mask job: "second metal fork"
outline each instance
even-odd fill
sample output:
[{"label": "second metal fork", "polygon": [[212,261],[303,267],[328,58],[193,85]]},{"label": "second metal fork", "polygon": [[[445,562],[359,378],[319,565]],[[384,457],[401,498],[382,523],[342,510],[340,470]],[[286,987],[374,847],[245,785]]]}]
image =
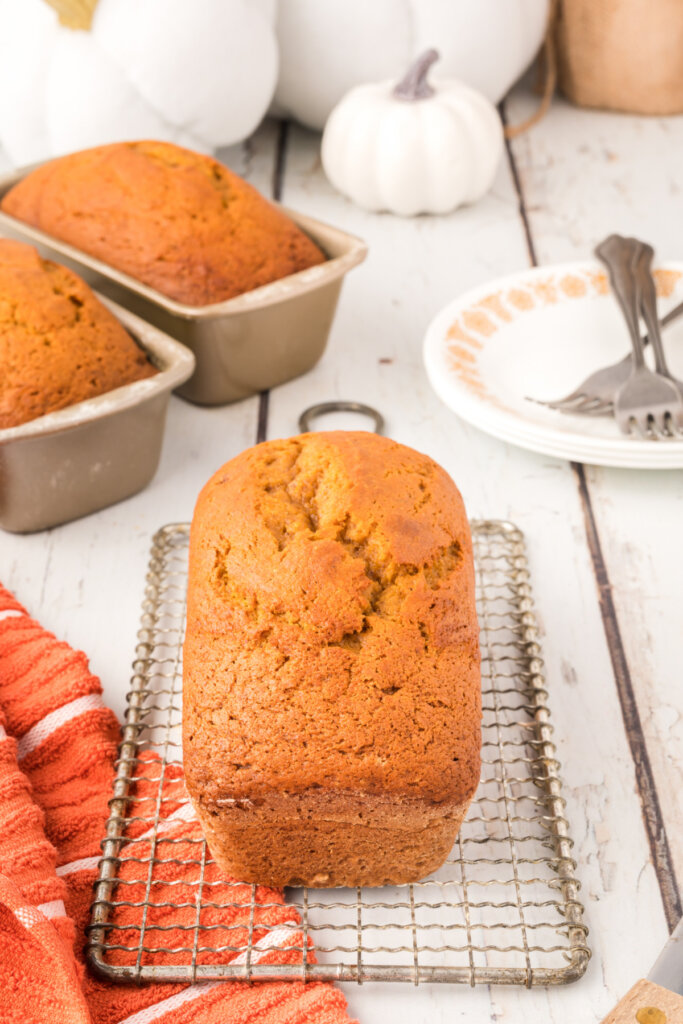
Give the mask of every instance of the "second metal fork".
[{"label": "second metal fork", "polygon": [[[574,414],[601,415],[612,415],[614,408],[614,396],[621,386],[629,379],[633,366],[633,356],[630,352],[626,357],[617,362],[592,373],[576,388],[564,397],[553,401],[541,401],[537,403],[559,411]],[[661,329],[683,315],[683,301],[664,316],[658,324]],[[615,238],[623,243],[631,240],[621,239],[617,236],[611,236],[596,248],[596,254],[607,260],[601,253],[602,247]],[[648,345],[649,335],[642,335],[643,346]]]},{"label": "second metal fork", "polygon": [[[678,429],[683,427],[683,392],[668,370],[656,314],[656,291],[650,268],[655,251],[647,244],[630,238],[625,246],[621,240],[608,239],[603,244],[613,290],[622,307],[629,330],[633,350],[632,365],[628,378],[617,391],[614,402],[614,416],[622,432],[631,433],[634,425],[643,437],[650,439],[670,438],[676,436]],[[642,312],[654,350],[657,371],[653,372],[645,365],[644,346],[640,334],[639,319]]]}]

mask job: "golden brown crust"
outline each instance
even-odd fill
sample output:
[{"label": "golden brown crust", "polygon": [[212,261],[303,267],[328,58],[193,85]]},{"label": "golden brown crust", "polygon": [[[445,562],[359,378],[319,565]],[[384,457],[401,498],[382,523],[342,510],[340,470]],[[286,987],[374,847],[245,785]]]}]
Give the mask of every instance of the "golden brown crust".
[{"label": "golden brown crust", "polygon": [[4,196],[1,207],[7,213],[98,258],[177,301],[198,306],[222,301],[324,261],[322,251],[283,213],[238,176],[213,159],[165,142],[143,141],[102,146],[53,160],[32,172]]},{"label": "golden brown crust", "polygon": [[[398,804],[403,816],[399,827],[388,825],[377,812],[374,802],[366,797],[360,802],[356,793],[348,798],[349,819],[329,820],[324,798],[314,794],[309,809],[309,820],[287,817],[264,819],[259,810],[240,814],[243,820],[233,820],[221,809],[196,803],[195,807],[214,859],[226,873],[243,881],[275,887],[304,885],[318,888],[395,885],[418,880],[437,870],[447,858],[470,803],[469,799],[426,821],[415,823],[410,812]],[[290,810],[296,809],[301,799],[294,797],[289,800]]]},{"label": "golden brown crust", "polygon": [[[365,432],[314,433],[257,446],[229,462],[210,480],[199,497],[192,526],[187,631],[184,652],[184,747],[186,782],[195,805],[230,829],[229,800],[245,801],[248,821],[261,821],[267,835],[265,810],[274,792],[302,799],[313,792],[321,798],[320,819],[334,794],[356,794],[345,806],[349,824],[363,800],[391,797],[400,804],[406,829],[425,829],[425,819],[448,818],[450,807],[469,804],[479,778],[480,714],[479,656],[470,534],[460,495],[447,474],[431,459],[389,440]],[[410,810],[416,800],[423,816]]]},{"label": "golden brown crust", "polygon": [[123,385],[151,376],[157,372],[142,350],[81,279],[63,266],[41,259],[34,248],[19,242],[0,239],[0,429],[17,426],[43,415],[105,393]]}]

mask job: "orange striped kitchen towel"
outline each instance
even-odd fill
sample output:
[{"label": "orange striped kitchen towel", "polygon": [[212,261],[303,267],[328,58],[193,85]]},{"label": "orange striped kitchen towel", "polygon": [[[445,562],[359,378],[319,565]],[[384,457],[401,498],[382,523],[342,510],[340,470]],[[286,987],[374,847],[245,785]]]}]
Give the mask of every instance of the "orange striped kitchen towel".
[{"label": "orange striped kitchen towel", "polygon": [[[84,961],[85,930],[107,812],[119,730],[115,715],[103,704],[100,681],[90,672],[86,657],[44,630],[6,589],[0,586],[0,1024],[209,1024],[220,1020],[222,1024],[348,1024],[344,996],[333,986],[319,983],[273,982],[250,985],[240,982],[205,982],[187,986],[155,984],[139,987],[117,985],[90,975]],[[262,889],[253,925],[255,944],[253,962],[300,963],[301,953],[292,949],[292,924],[299,923],[294,909],[285,905],[280,892]],[[184,791],[180,769],[176,768],[165,789],[163,833],[177,844],[178,858],[199,834]],[[249,926],[250,886],[209,874],[206,880],[230,887],[230,910],[215,910],[224,926],[227,913],[238,946]],[[150,755],[139,770],[139,800],[151,799],[160,762]],[[192,904],[172,864],[166,865],[169,887],[165,901]],[[179,923],[178,912],[162,906],[149,910],[148,926]],[[135,927],[121,907],[120,935],[135,937]],[[137,857],[149,841],[143,825],[133,845]],[[133,874],[127,902],[134,905],[142,897]],[[135,865],[132,859],[121,867],[122,876]],[[161,951],[150,962],[164,960]],[[227,951],[226,962],[237,955]]]}]

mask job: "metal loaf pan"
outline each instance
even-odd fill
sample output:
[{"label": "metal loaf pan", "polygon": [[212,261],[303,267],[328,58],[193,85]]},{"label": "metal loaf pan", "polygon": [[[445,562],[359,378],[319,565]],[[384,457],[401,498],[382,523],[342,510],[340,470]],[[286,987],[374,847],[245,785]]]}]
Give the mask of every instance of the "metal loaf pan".
[{"label": "metal loaf pan", "polygon": [[188,379],[194,370],[195,358],[185,347],[135,315],[99,295],[101,299],[146,352],[159,371],[156,375],[11,428],[0,430],[0,526],[7,531],[21,533],[37,531],[79,518],[133,495],[146,486],[155,473],[159,459],[170,392]]},{"label": "metal loaf pan", "polygon": [[[196,355],[196,373],[177,392],[183,397],[198,404],[215,405],[232,402],[280,384],[311,370],[323,353],[331,327],[344,274],[364,259],[368,248],[358,238],[302,214],[283,208],[293,221],[318,244],[328,258],[324,264],[304,270],[221,303],[197,307],[179,303],[93,257],[0,211],[0,234],[34,244],[42,255],[71,267],[92,286],[186,345]],[[35,167],[30,167],[0,177],[0,198]]]}]

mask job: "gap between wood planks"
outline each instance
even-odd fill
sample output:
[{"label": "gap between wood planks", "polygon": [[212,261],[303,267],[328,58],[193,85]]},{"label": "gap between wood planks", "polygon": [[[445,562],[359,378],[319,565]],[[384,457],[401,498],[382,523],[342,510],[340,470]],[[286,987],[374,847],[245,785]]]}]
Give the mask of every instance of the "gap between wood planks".
[{"label": "gap between wood planks", "polygon": [[[590,493],[583,465],[571,462],[583,511],[586,532],[601,613],[625,729],[633,761],[646,832],[660,890],[667,923],[671,932],[683,913],[683,908],[660,803],[614,603],[606,564],[604,560]],[[505,140],[506,153],[518,201],[519,212],[524,231],[530,264],[537,267],[538,262],[520,176],[511,141]],[[272,185],[272,197],[278,202],[282,197],[289,129],[288,122],[282,121],[279,126]],[[269,390],[260,393],[256,440],[259,444],[267,438],[269,403]],[[501,104],[500,111],[504,125],[506,121],[505,106]]]},{"label": "gap between wood planks", "polygon": [[[283,120],[279,123],[278,134],[272,183],[272,198],[279,202],[282,197],[286,158],[286,152],[289,133],[289,122]],[[265,390],[259,394],[259,404],[257,426],[256,443],[260,443],[267,439],[268,416],[269,410],[269,390]]]},{"label": "gap between wood planks", "polygon": [[[658,793],[648,751],[615,606],[608,571],[604,558],[589,488],[583,464],[571,462],[571,468],[575,477],[582,508],[587,539],[598,596],[601,615],[611,661],[625,729],[634,765],[643,818],[651,854],[659,886],[668,927],[671,932],[683,914],[683,907]],[[506,139],[505,144],[507,157],[515,189],[530,262],[533,267],[539,265],[536,253],[521,179],[515,158],[512,141]],[[500,110],[502,121],[506,124],[505,104],[501,103]]]}]

